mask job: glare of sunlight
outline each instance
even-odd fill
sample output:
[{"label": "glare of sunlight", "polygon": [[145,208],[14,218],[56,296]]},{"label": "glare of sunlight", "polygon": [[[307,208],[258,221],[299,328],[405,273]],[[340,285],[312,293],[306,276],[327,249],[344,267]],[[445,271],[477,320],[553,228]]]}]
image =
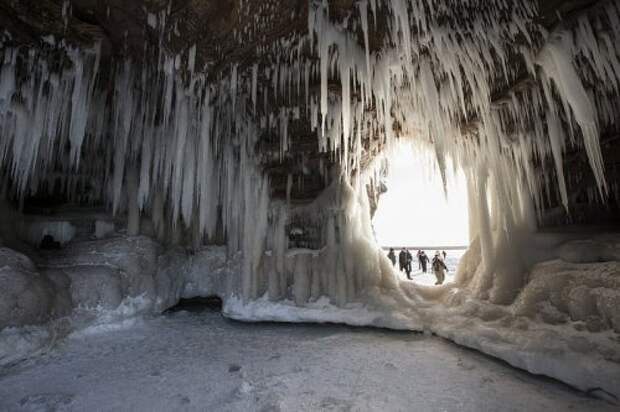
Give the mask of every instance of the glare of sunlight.
[{"label": "glare of sunlight", "polygon": [[[448,247],[455,246],[467,246],[469,242],[467,187],[463,172],[449,173],[447,188],[448,198],[444,193],[442,180],[436,162],[432,160],[431,151],[425,150],[426,154],[412,148],[411,144],[399,144],[389,157],[389,171],[386,183],[388,191],[380,197],[377,212],[372,220],[378,243],[383,246],[406,246],[413,247],[436,246]],[[449,161],[448,172],[452,170],[451,161]]]}]

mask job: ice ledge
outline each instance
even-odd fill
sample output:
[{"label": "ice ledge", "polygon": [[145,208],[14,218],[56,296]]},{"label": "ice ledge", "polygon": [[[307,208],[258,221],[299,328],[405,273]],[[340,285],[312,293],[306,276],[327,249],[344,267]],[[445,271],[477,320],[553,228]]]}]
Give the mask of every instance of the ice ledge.
[{"label": "ice ledge", "polygon": [[[604,398],[617,402],[620,400],[620,363],[596,353],[593,349],[605,343],[609,345],[615,339],[612,332],[604,332],[582,336],[572,335],[569,330],[559,332],[558,327],[547,325],[534,325],[527,331],[518,331],[462,317],[455,317],[444,325],[439,322],[432,326],[432,332],[463,346],[474,349],[507,362],[511,365],[537,375],[543,375],[557,379],[584,392],[591,393],[601,391],[611,395]],[[616,352],[613,356],[618,357],[620,343],[616,343]]]},{"label": "ice ledge", "polygon": [[417,318],[412,318],[399,312],[388,312],[371,309],[367,306],[360,303],[352,303],[339,307],[330,303],[329,299],[324,297],[303,306],[298,306],[292,301],[286,300],[272,303],[266,295],[254,301],[245,302],[237,296],[233,296],[225,300],[222,313],[227,317],[238,321],[255,322],[269,321],[276,322],[312,323],[336,323],[354,326],[371,326],[388,328],[398,330],[410,330],[419,331],[423,330],[422,322]]},{"label": "ice ledge", "polygon": [[[417,314],[375,309],[360,303],[353,303],[340,307],[334,305],[325,297],[301,307],[290,301],[271,302],[266,295],[255,301],[244,302],[235,295],[225,300],[223,314],[227,317],[238,321],[253,322],[271,321],[276,322],[338,323],[354,326],[367,326],[414,331],[429,331],[463,346],[474,349],[507,362],[511,365],[534,374],[549,376],[587,393],[602,392],[607,400],[616,401],[620,398],[620,356],[620,341],[614,345],[615,334],[611,331],[594,334],[574,331],[568,326],[548,325],[531,322],[523,329],[501,327],[501,320],[486,322],[480,319],[465,316],[441,304],[428,308],[419,308]],[[600,356],[594,349],[607,346],[607,357]]]}]

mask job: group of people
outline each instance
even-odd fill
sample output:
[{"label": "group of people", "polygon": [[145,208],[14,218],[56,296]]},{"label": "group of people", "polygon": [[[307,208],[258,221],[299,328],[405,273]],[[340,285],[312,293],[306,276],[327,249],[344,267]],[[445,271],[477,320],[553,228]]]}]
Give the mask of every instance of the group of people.
[{"label": "group of people", "polygon": [[[448,269],[445,263],[445,260],[447,255],[444,250],[441,254],[438,250],[431,262],[431,266],[437,279],[435,285],[441,285],[445,280],[445,273]],[[409,280],[412,280],[411,274],[413,257],[409,249],[403,248],[398,255],[399,270],[405,272]],[[418,264],[423,273],[427,273],[427,269],[430,259],[423,250],[417,250],[417,256]],[[390,248],[388,255],[388,257],[394,266],[396,265],[396,255],[394,249]]]}]

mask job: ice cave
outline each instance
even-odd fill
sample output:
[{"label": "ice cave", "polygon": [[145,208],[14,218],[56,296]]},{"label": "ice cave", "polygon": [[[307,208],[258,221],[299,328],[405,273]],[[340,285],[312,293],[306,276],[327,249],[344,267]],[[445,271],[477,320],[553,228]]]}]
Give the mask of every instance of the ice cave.
[{"label": "ice cave", "polygon": [[[479,411],[617,410],[620,401],[620,0],[0,0],[0,411],[344,410]],[[384,246],[415,246],[386,242],[374,229],[384,200],[405,189],[390,185],[390,171],[407,151],[405,165],[421,171],[437,193],[457,201],[467,247],[447,282],[438,286],[409,281],[388,259]],[[433,212],[422,196],[402,203],[403,219],[426,219]]]}]

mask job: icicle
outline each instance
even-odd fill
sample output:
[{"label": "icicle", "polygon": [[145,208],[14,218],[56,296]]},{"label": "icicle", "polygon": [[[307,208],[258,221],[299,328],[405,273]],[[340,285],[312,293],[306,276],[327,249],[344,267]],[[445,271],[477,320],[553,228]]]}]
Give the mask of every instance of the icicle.
[{"label": "icicle", "polygon": [[597,111],[578,76],[574,65],[566,51],[571,49],[566,33],[559,33],[556,38],[550,41],[541,53],[539,63],[547,76],[553,80],[565,105],[567,115],[572,116],[580,127],[583,135],[585,149],[601,195],[605,196],[607,192],[607,185],[604,174],[604,164],[600,148],[599,137],[598,116]]},{"label": "icicle", "polygon": [[551,143],[551,147],[556,169],[556,173],[559,185],[562,202],[566,211],[569,212],[569,203],[566,186],[563,167],[563,140],[561,134],[561,127],[560,122],[556,114],[552,112],[547,114],[547,124],[549,132],[549,138]]},{"label": "icicle", "polygon": [[251,98],[253,106],[253,110],[256,115],[257,94],[258,80],[258,65],[259,64],[255,63],[252,68],[252,79],[251,94]]},{"label": "icicle", "polygon": [[195,44],[189,49],[188,56],[188,68],[189,72],[193,75],[195,69],[196,53],[196,46]]},{"label": "icicle", "polygon": [[[367,13],[368,5],[366,0],[365,0],[358,3],[358,5],[360,16],[362,28],[364,39],[365,50],[366,62],[366,71],[369,81],[371,76],[370,59],[369,41],[368,24],[368,18]],[[374,14],[374,7],[373,12]],[[376,26],[376,20],[375,23]]]}]

